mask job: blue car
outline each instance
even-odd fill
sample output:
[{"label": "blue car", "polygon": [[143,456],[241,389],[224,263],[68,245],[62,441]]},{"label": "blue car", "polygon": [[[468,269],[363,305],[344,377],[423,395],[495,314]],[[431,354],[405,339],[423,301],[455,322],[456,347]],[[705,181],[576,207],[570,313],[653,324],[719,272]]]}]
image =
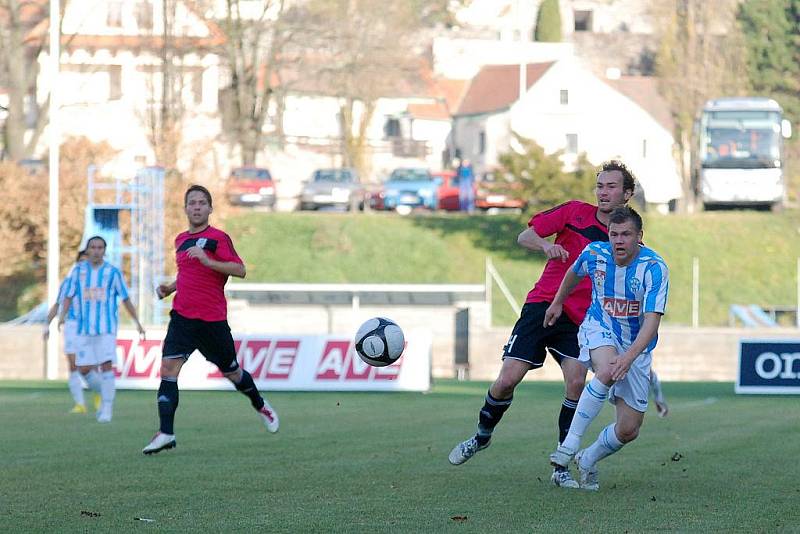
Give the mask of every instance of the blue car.
[{"label": "blue car", "polygon": [[426,168],[398,168],[393,171],[388,179],[383,185],[383,208],[389,210],[401,207],[415,208],[420,207],[435,210],[438,202],[437,190],[441,180],[436,180]]}]

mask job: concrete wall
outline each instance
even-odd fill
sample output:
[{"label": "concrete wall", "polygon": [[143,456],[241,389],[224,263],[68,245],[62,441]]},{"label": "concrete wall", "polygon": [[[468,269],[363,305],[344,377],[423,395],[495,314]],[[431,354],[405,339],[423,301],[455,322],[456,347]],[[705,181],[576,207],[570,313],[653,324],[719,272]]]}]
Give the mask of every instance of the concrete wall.
[{"label": "concrete wall", "polygon": [[[232,301],[229,321],[236,332],[273,332],[307,334],[335,332],[350,334],[367,318],[383,314],[395,320],[408,332],[418,328],[430,328],[434,334],[432,376],[439,378],[455,377],[454,354],[455,310],[461,306],[433,306],[425,307],[395,306],[390,309],[362,307],[356,315],[350,307],[313,307],[309,306],[253,307],[242,301]],[[739,339],[746,338],[800,339],[800,329],[691,328],[662,325],[659,343],[654,355],[654,367],[663,381],[734,381],[737,373]],[[45,375],[45,350],[40,326],[0,326],[0,379],[42,379]],[[470,303],[470,363],[468,377],[474,380],[493,380],[500,369],[502,349],[511,331],[511,327],[487,327],[489,308],[482,303]],[[560,368],[550,359],[544,368],[528,374],[527,380],[561,380]],[[66,378],[65,357],[59,359],[59,378]]]}]

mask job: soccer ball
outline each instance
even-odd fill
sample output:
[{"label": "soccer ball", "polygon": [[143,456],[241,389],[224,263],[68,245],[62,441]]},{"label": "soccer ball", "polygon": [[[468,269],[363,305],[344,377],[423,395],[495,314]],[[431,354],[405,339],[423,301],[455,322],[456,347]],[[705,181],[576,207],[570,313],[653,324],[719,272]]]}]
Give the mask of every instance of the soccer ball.
[{"label": "soccer ball", "polygon": [[401,355],[405,346],[404,334],[396,323],[386,318],[377,317],[368,320],[359,328],[355,337],[355,349],[360,358],[369,365],[381,367],[394,363]]}]

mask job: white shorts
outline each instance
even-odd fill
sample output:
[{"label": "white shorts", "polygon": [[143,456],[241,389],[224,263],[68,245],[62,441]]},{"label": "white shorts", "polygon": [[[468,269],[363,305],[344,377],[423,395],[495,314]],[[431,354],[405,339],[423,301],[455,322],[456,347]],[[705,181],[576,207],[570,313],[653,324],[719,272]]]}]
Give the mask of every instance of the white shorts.
[{"label": "white shorts", "polygon": [[78,349],[78,336],[77,332],[78,324],[76,320],[69,320],[64,323],[63,329],[64,343],[64,350],[65,354],[75,354]]},{"label": "white shorts", "polygon": [[114,362],[116,358],[116,334],[103,334],[99,335],[78,335],[78,349],[76,352],[76,365],[81,366],[93,366],[102,364],[106,362]]},{"label": "white shorts", "polygon": [[[617,399],[621,399],[634,410],[646,413],[648,406],[650,382],[649,382],[652,359],[652,353],[643,351],[634,361],[624,379],[617,382],[610,388],[608,399],[610,403],[615,404]],[[603,346],[613,346],[619,355],[625,350],[621,345],[614,334],[599,323],[588,318],[581,324],[578,335],[580,350],[579,361],[588,367],[592,367],[590,355],[590,351]]]}]

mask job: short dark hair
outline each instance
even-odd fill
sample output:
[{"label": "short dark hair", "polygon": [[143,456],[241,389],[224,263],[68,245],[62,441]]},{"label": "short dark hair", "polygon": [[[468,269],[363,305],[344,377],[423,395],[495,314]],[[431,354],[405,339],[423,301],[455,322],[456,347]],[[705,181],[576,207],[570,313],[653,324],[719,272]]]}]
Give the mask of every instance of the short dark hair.
[{"label": "short dark hair", "polygon": [[86,249],[84,249],[84,251],[89,248],[88,247],[92,240],[98,239],[103,242],[104,249],[107,249],[107,243],[105,239],[101,236],[99,235],[95,235],[91,237],[86,241]]},{"label": "short dark hair", "polygon": [[184,196],[184,205],[186,205],[188,201],[188,196],[191,192],[195,191],[199,191],[205,196],[208,203],[210,207],[213,207],[212,197],[208,189],[201,185],[197,184],[191,184],[187,190]]},{"label": "short dark hair", "polygon": [[80,261],[82,256],[86,254],[86,250],[84,249],[80,249],[82,250],[79,250],[76,256],[76,260],[74,261],[78,262]]},{"label": "short dark hair", "polygon": [[628,167],[620,160],[610,160],[605,162],[601,166],[601,170],[597,172],[598,177],[601,172],[619,171],[623,177],[623,190],[630,190],[633,195],[636,185],[636,181],[635,177]]},{"label": "short dark hair", "polygon": [[628,221],[633,222],[638,232],[643,230],[643,225],[642,218],[635,209],[627,206],[616,207],[611,213],[609,220],[609,226],[612,224],[622,224]]}]

